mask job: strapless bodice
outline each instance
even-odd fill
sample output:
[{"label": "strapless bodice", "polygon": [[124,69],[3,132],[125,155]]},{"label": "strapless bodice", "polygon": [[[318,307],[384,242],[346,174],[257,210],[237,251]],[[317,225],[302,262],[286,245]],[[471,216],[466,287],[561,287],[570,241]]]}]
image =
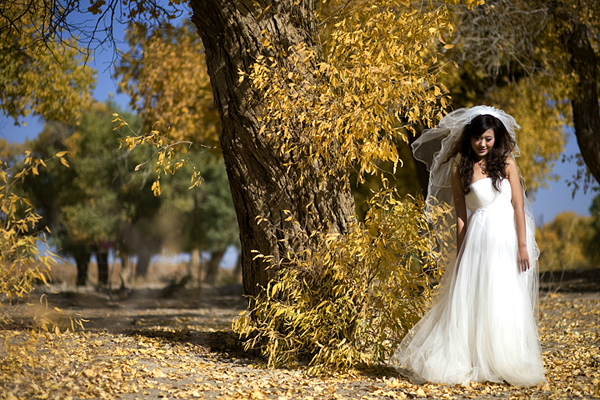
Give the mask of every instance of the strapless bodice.
[{"label": "strapless bodice", "polygon": [[512,195],[510,184],[507,179],[502,179],[499,184],[500,192],[497,191],[493,186],[491,178],[487,177],[488,178],[481,179],[471,184],[471,190],[465,197],[466,207],[472,212],[478,209],[488,207],[493,204],[497,200],[507,200],[510,205]]}]

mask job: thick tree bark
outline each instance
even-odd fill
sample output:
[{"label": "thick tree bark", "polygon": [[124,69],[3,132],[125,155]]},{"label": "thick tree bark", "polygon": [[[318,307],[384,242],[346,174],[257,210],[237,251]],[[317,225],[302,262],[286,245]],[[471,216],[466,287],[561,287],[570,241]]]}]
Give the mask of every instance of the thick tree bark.
[{"label": "thick tree bark", "polygon": [[586,165],[596,181],[600,183],[600,112],[597,89],[598,81],[598,74],[597,57],[589,40],[586,25],[582,22],[574,11],[561,2],[554,2],[553,13],[558,25],[565,27],[560,36],[560,38],[565,50],[570,56],[570,66],[576,74],[577,83],[570,98],[573,112],[573,122],[579,148]]},{"label": "thick tree bark", "polygon": [[[240,231],[243,280],[246,294],[256,296],[272,276],[273,270],[265,270],[266,264],[260,259],[253,260],[255,250],[265,255],[273,255],[275,263],[284,260],[287,249],[294,249],[293,232],[294,225],[286,220],[285,210],[291,211],[298,222],[310,232],[323,224],[325,228],[340,232],[346,231],[354,210],[354,203],[345,176],[324,177],[327,166],[318,160],[311,164],[311,169],[302,171],[293,167],[288,171],[285,164],[290,155],[283,157],[259,135],[261,107],[255,92],[253,102],[247,102],[251,94],[247,80],[239,82],[238,69],[247,73],[258,55],[275,56],[262,46],[263,30],[276,50],[304,43],[309,47],[315,47],[316,29],[314,18],[314,0],[284,0],[276,1],[258,0],[192,0],[193,19],[205,47],[207,64],[216,103],[219,109],[223,127],[220,138]],[[257,224],[256,216],[264,217],[270,224]],[[301,186],[296,184],[302,173],[305,179]],[[265,11],[261,13],[253,6],[256,2]]]}]

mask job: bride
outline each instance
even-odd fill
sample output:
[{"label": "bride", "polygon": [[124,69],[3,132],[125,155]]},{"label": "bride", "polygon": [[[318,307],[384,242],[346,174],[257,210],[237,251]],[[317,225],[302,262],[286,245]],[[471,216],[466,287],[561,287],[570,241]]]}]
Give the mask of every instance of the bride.
[{"label": "bride", "polygon": [[[535,243],[533,215],[521,183],[522,178],[514,158],[520,154],[515,139],[515,130],[520,128],[512,117],[500,110],[485,105],[467,109],[459,109],[444,117],[437,128],[425,131],[413,145],[414,156],[428,165],[430,176],[426,209],[428,217],[433,216],[436,205],[443,201],[453,206],[456,224],[456,250],[440,249],[452,255],[441,282],[439,292],[432,308],[408,333],[389,363],[415,382],[466,384],[473,381],[507,382],[516,386],[530,386],[544,381],[544,371],[538,337],[536,316],[538,283],[537,266],[538,249]],[[445,224],[437,223],[437,228],[442,229]]]}]

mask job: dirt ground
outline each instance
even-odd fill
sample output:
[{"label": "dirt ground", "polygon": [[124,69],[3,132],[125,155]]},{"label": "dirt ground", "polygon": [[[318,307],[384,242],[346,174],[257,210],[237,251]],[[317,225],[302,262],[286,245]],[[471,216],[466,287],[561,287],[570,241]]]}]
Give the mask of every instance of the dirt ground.
[{"label": "dirt ground", "polygon": [[[504,384],[473,384],[467,387],[428,384],[414,385],[389,369],[357,370],[325,377],[308,376],[304,368],[267,370],[259,356],[243,353],[241,343],[231,329],[231,322],[245,307],[241,284],[195,290],[156,288],[140,288],[133,290],[97,291],[90,288],[39,291],[34,298],[85,320],[85,331],[49,335],[37,341],[35,356],[39,362],[31,367],[4,353],[0,363],[0,399],[78,399],[82,398],[163,399],[322,399],[495,398],[600,398],[600,270],[542,275],[540,298],[540,335],[548,381],[532,388],[523,389]],[[25,328],[18,326],[0,332],[13,343],[26,338]],[[25,349],[23,354],[34,354]]]}]

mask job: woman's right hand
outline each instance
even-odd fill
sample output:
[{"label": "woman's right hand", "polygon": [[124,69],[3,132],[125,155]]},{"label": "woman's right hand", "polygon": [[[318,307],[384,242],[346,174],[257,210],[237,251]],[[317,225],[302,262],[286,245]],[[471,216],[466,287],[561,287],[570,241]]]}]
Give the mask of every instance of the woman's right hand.
[{"label": "woman's right hand", "polygon": [[530,262],[526,243],[522,245],[519,245],[518,256],[518,260],[519,272],[524,272],[530,269]]}]

